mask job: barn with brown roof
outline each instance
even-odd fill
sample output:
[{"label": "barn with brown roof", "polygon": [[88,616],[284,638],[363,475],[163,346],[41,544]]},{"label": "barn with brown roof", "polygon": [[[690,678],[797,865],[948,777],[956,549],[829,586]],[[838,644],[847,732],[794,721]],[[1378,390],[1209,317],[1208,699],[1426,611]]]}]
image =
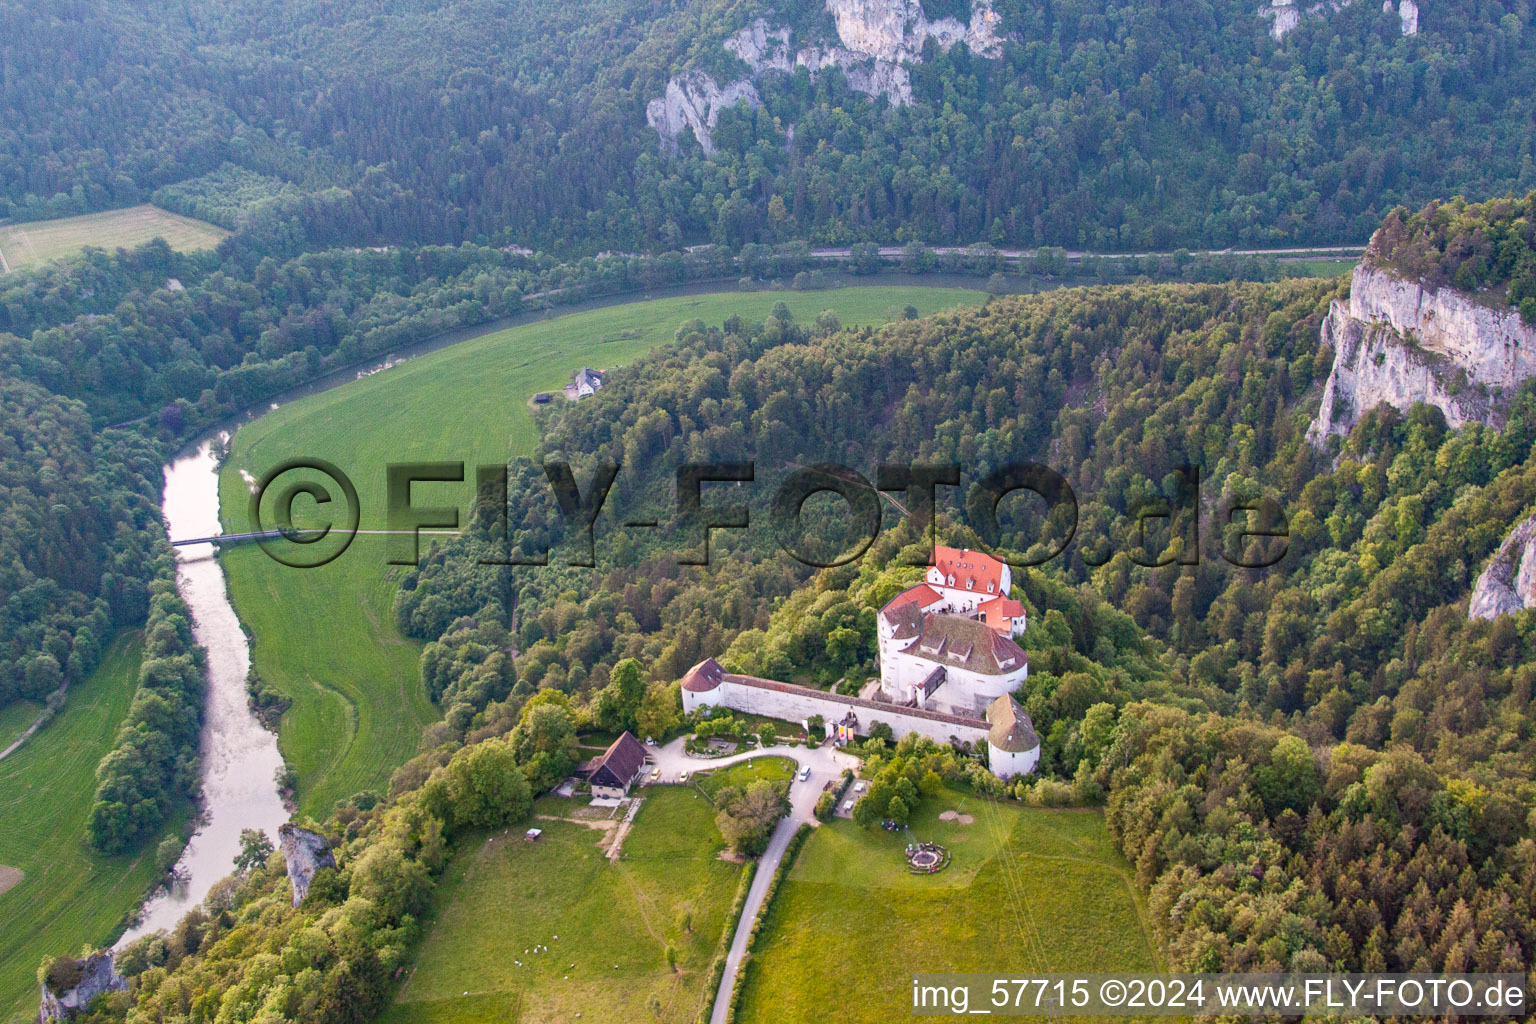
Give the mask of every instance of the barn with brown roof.
[{"label": "barn with brown roof", "polygon": [[646,756],[645,747],[633,734],[626,730],[602,754],[583,765],[580,772],[586,776],[594,796],[608,798],[623,797],[642,770]]}]

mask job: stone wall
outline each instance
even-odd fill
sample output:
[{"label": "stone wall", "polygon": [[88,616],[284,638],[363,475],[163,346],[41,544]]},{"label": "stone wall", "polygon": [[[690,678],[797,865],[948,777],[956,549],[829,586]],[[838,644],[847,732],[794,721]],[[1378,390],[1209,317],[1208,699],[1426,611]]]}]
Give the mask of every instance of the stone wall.
[{"label": "stone wall", "polygon": [[711,690],[699,692],[683,690],[685,711],[716,705],[747,713],[791,721],[801,721],[820,714],[829,725],[841,720],[851,711],[858,717],[858,734],[868,735],[870,727],[877,721],[889,725],[897,740],[912,732],[941,743],[953,740],[974,744],[985,741],[989,726],[983,721],[930,713],[784,684],[755,680],[750,677],[727,675],[725,681]]}]

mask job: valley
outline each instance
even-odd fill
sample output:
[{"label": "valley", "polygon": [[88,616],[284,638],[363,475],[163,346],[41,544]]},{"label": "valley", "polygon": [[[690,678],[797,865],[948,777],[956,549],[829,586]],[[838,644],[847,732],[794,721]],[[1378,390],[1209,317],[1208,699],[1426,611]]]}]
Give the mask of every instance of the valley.
[{"label": "valley", "polygon": [[[692,317],[717,322],[731,315],[762,317],[780,300],[805,321],[830,308],[849,326],[887,321],[909,303],[925,314],[957,304],[979,304],[985,296],[960,289],[873,286],[808,293],[720,293],[632,303],[561,317],[476,338],[266,413],[236,433],[220,478],[222,519],[226,532],[244,532],[249,493],[242,473],[258,476],[271,465],[298,452],[331,461],[352,477],[359,492],[362,528],[384,528],[384,467],[391,462],[442,460],[495,465],[531,453],[536,436],[529,400],[537,390],[557,391],[581,365],[613,368],[669,342],[678,324]],[[278,729],[284,758],[297,775],[297,797],[302,810],[321,815],[336,801],[363,790],[385,791],[392,770],[415,754],[423,731],[438,715],[426,700],[417,675],[421,644],[400,636],[394,621],[393,600],[403,569],[386,564],[386,538],[363,535],[338,559],[315,570],[297,570],[278,564],[254,546],[235,547],[223,555],[235,609],[254,635],[252,661],[263,680],[293,702]],[[425,484],[412,489],[416,504],[457,504],[468,515],[471,485]]]},{"label": "valley", "polygon": [[[0,3],[0,1024],[886,1024],[962,991],[917,976],[971,975],[968,1015],[998,993],[980,975],[1146,974],[1185,992],[1220,975],[1432,979],[1454,974],[1527,1005],[1536,995],[1536,139],[1536,0],[1198,0],[1175,4],[1072,0],[667,0],[398,0],[360,7],[298,0]],[[1437,986],[1426,1015],[1465,1017]],[[1250,1002],[1212,1017],[1277,1017]],[[1356,1001],[1343,1016],[1400,1019]]]}]

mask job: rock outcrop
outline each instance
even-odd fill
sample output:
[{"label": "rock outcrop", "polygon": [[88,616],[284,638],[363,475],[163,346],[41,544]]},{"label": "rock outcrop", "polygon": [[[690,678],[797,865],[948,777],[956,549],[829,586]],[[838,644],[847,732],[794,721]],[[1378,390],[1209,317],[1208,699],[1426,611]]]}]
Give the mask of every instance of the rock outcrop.
[{"label": "rock outcrop", "polygon": [[685,127],[692,131],[707,157],[714,152],[712,133],[721,112],[743,101],[754,109],[761,103],[756,88],[749,79],[743,79],[720,86],[710,74],[694,71],[678,76],[669,81],[664,96],[653,100],[647,106],[647,121],[661,136],[665,145],[674,149],[678,136]]},{"label": "rock outcrop", "polygon": [[65,1021],[86,1010],[92,1001],[102,994],[127,988],[127,982],[116,972],[112,952],[102,949],[83,960],[63,956],[56,960],[41,988],[41,1004],[38,1017],[39,1022]]},{"label": "rock outcrop", "polygon": [[924,46],[930,38],[943,50],[963,40],[976,55],[992,58],[1001,52],[1000,19],[989,0],[973,0],[970,22],[963,23],[954,18],[927,19],[918,0],[825,0],[836,25],[840,45],[792,47],[790,27],[771,27],[762,17],[724,41],[724,48],[748,65],[750,76],[721,85],[708,73],[689,71],[670,80],[664,95],[647,104],[647,122],[658,131],[664,148],[673,149],[683,127],[692,130],[706,156],[715,152],[711,133],[720,112],[743,100],[755,108],[760,101],[753,81],[768,73],[792,73],[796,67],[805,67],[814,75],[830,68],[842,69],[851,89],[901,106],[913,100],[907,63],[919,63]]},{"label": "rock outcrop", "polygon": [[[1303,6],[1295,0],[1270,0],[1268,6],[1261,9],[1261,15],[1271,21],[1270,34],[1277,42],[1299,26],[1303,17],[1313,17],[1334,12],[1351,5],[1355,0],[1324,0]],[[1382,13],[1393,13],[1395,7],[1399,20],[1400,31],[1404,37],[1418,34],[1419,8],[1415,0],[1383,0]]]},{"label": "rock outcrop", "polygon": [[1353,274],[1348,304],[1335,300],[1322,327],[1322,341],[1334,349],[1334,363],[1326,384],[1318,417],[1308,434],[1319,445],[1330,435],[1347,433],[1364,413],[1383,402],[1405,411],[1420,401],[1440,408],[1453,429],[1472,422],[1501,426],[1503,401],[1525,380],[1536,375],[1536,329],[1524,324],[1515,310],[1494,308],[1447,287],[1430,291],[1371,263],[1369,255]]},{"label": "rock outcrop", "polygon": [[325,837],[287,822],[279,828],[280,843],[293,893],[292,900],[295,907],[299,906],[307,895],[315,874],[320,868],[336,868],[336,863],[328,842]]},{"label": "rock outcrop", "polygon": [[1524,520],[1509,534],[1476,580],[1470,600],[1468,618],[1492,620],[1501,615],[1522,611],[1536,606],[1536,513]]}]

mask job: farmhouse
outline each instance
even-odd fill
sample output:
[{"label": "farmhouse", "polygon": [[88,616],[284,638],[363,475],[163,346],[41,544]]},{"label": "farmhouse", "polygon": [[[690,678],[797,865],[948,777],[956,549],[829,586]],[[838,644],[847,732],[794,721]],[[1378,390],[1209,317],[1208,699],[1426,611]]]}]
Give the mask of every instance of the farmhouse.
[{"label": "farmhouse", "polygon": [[574,374],[571,383],[565,386],[564,393],[566,398],[574,401],[594,394],[605,384],[605,373],[584,367]]},{"label": "farmhouse", "polygon": [[600,755],[580,767],[577,772],[587,778],[594,796],[612,798],[625,796],[634,780],[640,773],[646,757],[645,746],[632,734],[626,730]]}]

